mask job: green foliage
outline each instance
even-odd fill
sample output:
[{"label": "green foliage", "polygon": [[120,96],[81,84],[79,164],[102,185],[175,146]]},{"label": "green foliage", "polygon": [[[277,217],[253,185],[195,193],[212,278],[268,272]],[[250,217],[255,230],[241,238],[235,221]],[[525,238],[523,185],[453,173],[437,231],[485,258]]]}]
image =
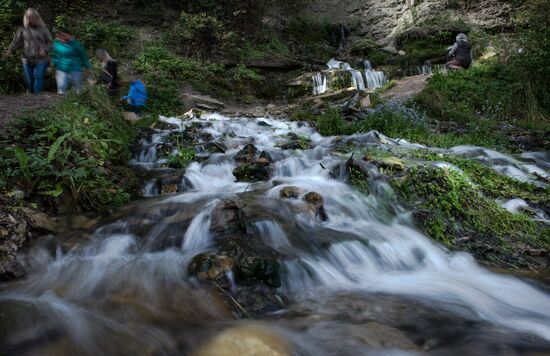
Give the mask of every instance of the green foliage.
[{"label": "green foliage", "polygon": [[405,200],[431,212],[428,219],[422,221],[423,226],[433,238],[447,244],[454,244],[453,236],[460,235],[457,229],[462,229],[462,233],[484,236],[488,238],[496,237],[498,245],[515,244],[520,240],[533,246],[548,246],[550,242],[540,231],[536,222],[524,214],[513,214],[500,207],[495,201],[480,194],[477,189],[464,174],[456,171],[432,167],[412,168],[403,179],[396,179],[391,182],[401,193]]},{"label": "green foliage", "polygon": [[180,57],[163,47],[147,47],[139,54],[134,63],[134,69],[143,74],[150,90],[150,110],[164,114],[175,113],[182,108],[179,91],[180,86],[185,82],[191,84],[196,90],[226,98],[240,98],[250,93],[257,92],[256,88],[263,86],[263,78],[257,72],[242,65],[238,65],[232,68],[226,68],[221,64],[190,58]]},{"label": "green foliage", "polygon": [[288,26],[284,29],[283,34],[287,40],[286,42],[290,44],[290,49],[293,54],[308,60],[317,61],[320,59],[328,59],[334,56],[338,45],[338,36],[341,32],[339,26],[333,25],[328,21],[319,21],[309,17],[298,16],[291,17]]},{"label": "green foliage", "polygon": [[6,58],[2,56],[9,46],[21,21],[22,15],[24,11],[24,3],[20,1],[4,1],[0,3],[0,94],[5,94],[23,90],[24,86],[21,64],[20,58],[16,55]]},{"label": "green foliage", "polygon": [[324,113],[316,118],[315,125],[318,132],[322,135],[326,136],[330,136],[346,134],[350,133],[350,127],[346,124],[339,109],[329,109]]},{"label": "green foliage", "polygon": [[350,46],[350,52],[352,55],[361,56],[368,59],[374,66],[378,66],[386,64],[390,61],[391,57],[390,53],[381,49],[379,45],[372,38],[366,37],[357,41]]},{"label": "green foliage", "polygon": [[172,168],[179,169],[183,169],[187,167],[191,161],[195,160],[195,151],[193,148],[185,147],[179,147],[177,153],[171,155],[168,159],[168,166]]},{"label": "green foliage", "polygon": [[223,22],[216,17],[204,12],[193,14],[182,12],[179,19],[175,24],[172,30],[165,34],[165,43],[173,47],[177,53],[188,56],[207,57],[225,52],[228,48],[232,48],[237,37],[234,32],[227,30]]},{"label": "green foliage", "polygon": [[[33,113],[21,120],[2,141],[4,148],[0,154],[1,180],[10,188],[24,188],[28,193],[56,197],[65,193],[84,209],[99,209],[121,204],[129,200],[131,190],[135,184],[132,172],[125,167],[130,155],[129,149],[132,138],[132,130],[123,119],[120,109],[115,106],[106,92],[99,87],[84,92],[81,96],[70,95],[54,108]],[[24,182],[18,180],[22,175]]]},{"label": "green foliage", "polygon": [[493,169],[475,160],[449,155],[436,154],[425,150],[407,151],[405,155],[409,157],[419,158],[430,161],[443,161],[448,162],[460,168],[485,196],[495,199],[506,199],[521,198],[531,202],[542,204],[550,205],[550,188],[542,188],[529,183],[520,181],[499,173]]},{"label": "green foliage", "polygon": [[[136,32],[133,28],[115,23],[111,23],[90,18],[81,21],[75,25],[73,30],[75,37],[81,41],[86,47],[91,49],[104,48],[112,55],[116,57],[121,56],[125,57],[131,55],[126,51],[129,46],[136,38]],[[62,18],[58,17],[59,21],[67,21]]]}]

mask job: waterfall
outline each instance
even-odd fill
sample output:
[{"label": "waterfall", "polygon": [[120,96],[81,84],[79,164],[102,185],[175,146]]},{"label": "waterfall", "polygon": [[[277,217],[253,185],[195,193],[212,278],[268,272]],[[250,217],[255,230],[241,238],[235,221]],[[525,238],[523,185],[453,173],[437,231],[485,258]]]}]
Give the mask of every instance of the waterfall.
[{"label": "waterfall", "polygon": [[387,79],[383,71],[378,71],[373,69],[371,64],[369,60],[364,60],[365,71],[365,75],[368,89],[374,89],[379,88],[383,86],[387,83]]},{"label": "waterfall", "polygon": [[317,95],[324,94],[327,90],[327,77],[322,73],[318,73],[312,76],[313,83],[313,95]]},{"label": "waterfall", "polygon": [[[342,70],[348,72],[351,77],[352,86],[356,89],[360,91],[379,88],[387,83],[387,79],[385,73],[381,71],[374,70],[368,60],[364,61],[365,70],[361,71],[354,68],[348,63],[337,60],[333,58],[327,63],[328,70]],[[328,89],[328,80],[326,72],[320,72],[312,76],[313,86],[313,95],[319,95],[325,93]]]}]

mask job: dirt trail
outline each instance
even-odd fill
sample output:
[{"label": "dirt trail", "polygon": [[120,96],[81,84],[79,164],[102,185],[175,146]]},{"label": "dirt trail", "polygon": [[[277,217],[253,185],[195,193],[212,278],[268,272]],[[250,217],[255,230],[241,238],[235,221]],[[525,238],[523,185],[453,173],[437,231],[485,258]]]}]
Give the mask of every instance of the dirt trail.
[{"label": "dirt trail", "polygon": [[426,86],[426,82],[430,75],[420,75],[416,76],[407,77],[395,81],[395,85],[386,91],[382,94],[382,98],[388,100],[388,101],[401,102],[407,101],[422,91]]},{"label": "dirt trail", "polygon": [[38,95],[27,94],[9,95],[0,95],[0,130],[4,130],[7,127],[18,117],[28,111],[32,111],[49,107],[61,99],[58,94],[50,93],[43,93]]}]

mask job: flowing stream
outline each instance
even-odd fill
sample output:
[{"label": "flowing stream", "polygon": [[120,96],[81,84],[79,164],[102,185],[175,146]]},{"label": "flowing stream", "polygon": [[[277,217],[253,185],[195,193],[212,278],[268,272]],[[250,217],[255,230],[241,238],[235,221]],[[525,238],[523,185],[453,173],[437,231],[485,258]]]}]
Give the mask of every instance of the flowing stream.
[{"label": "flowing stream", "polygon": [[[225,152],[209,153],[202,151],[197,162],[190,164],[180,182],[181,192],[158,196],[153,183],[146,185],[147,199],[123,207],[105,217],[92,228],[71,229],[62,235],[39,238],[21,259],[29,272],[27,279],[3,285],[0,294],[0,351],[16,355],[52,355],[191,354],[221,332],[238,328],[247,336],[256,332],[271,335],[271,340],[292,355],[397,355],[431,353],[440,354],[543,354],[550,351],[550,294],[527,282],[483,269],[466,253],[450,253],[414,228],[408,211],[394,199],[391,188],[375,170],[369,183],[372,193],[366,196],[347,184],[341,168],[348,158],[334,151],[343,138],[323,137],[308,125],[271,119],[226,118],[215,113],[190,120],[162,118],[174,128],[154,132],[143,144],[133,163],[142,169],[155,170],[165,161],[158,158],[157,147],[172,133],[181,132],[194,125],[211,140],[223,144]],[[217,211],[229,201],[238,206],[247,233],[279,257],[281,285],[271,289],[280,306],[256,313],[249,311],[249,318],[242,320],[227,295],[243,307],[248,292],[257,293],[257,287],[236,279],[232,271],[226,271],[227,289],[219,293],[189,274],[188,265],[197,254],[216,251]],[[233,173],[238,152],[249,143],[271,155],[270,178],[255,183],[237,182]],[[347,137],[358,145],[386,145],[377,133]],[[291,134],[312,140],[309,148],[282,149]],[[313,191],[322,196],[325,217],[302,198]],[[293,198],[281,198],[282,191],[291,187],[296,193]],[[472,153],[472,148],[456,148],[457,153]],[[399,145],[417,147],[401,139]]]}]

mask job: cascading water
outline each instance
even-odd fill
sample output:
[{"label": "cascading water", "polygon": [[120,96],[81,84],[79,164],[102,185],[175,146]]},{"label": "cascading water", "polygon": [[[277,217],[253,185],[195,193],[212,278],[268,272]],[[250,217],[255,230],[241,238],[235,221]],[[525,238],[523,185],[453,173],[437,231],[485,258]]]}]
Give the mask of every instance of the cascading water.
[{"label": "cascading water", "polygon": [[326,76],[322,73],[317,73],[312,77],[313,81],[313,95],[317,95],[324,94],[327,90],[327,80]]},{"label": "cascading water", "polygon": [[[544,353],[550,350],[550,294],[518,279],[493,273],[477,265],[469,254],[449,252],[413,228],[407,210],[391,199],[391,187],[373,170],[371,195],[363,195],[334,173],[348,160],[334,151],[343,138],[323,137],[306,125],[269,119],[228,118],[213,114],[186,121],[162,118],[176,128],[157,132],[142,146],[147,153],[138,156],[152,167],[160,162],[151,155],[153,144],[162,144],[159,138],[197,124],[217,142],[223,142],[228,149],[191,164],[185,172],[186,192],[147,199],[122,208],[92,229],[37,240],[21,260],[30,274],[25,280],[2,285],[0,295],[0,350],[8,354],[42,355],[189,354],[221,331],[243,325],[220,299],[218,283],[213,290],[188,273],[192,257],[217,250],[215,234],[232,226],[220,220],[219,207],[232,206],[221,215],[228,219],[244,218],[245,235],[273,251],[282,267],[282,285],[276,292],[284,306],[253,317],[255,323],[243,323],[248,328],[272,335],[271,344],[279,340],[294,354],[313,355],[355,354],[416,354],[432,348],[441,354],[516,353],[527,351]],[[271,155],[271,178],[255,183],[237,182],[233,173],[238,164],[235,157],[247,143]],[[229,268],[221,273],[228,282],[225,292],[241,309],[248,291],[257,290]],[[469,147],[460,147],[447,151],[481,160],[498,156],[498,163],[527,173],[535,169],[520,161]],[[389,145],[416,148],[420,146],[370,133],[346,138],[358,144]],[[290,134],[311,139],[311,149],[282,149]],[[310,192],[320,193],[327,219],[322,219],[305,200]],[[293,198],[282,198],[284,192]]]},{"label": "cascading water", "polygon": [[377,71],[372,68],[370,61],[366,60],[364,61],[365,69],[365,75],[368,89],[372,89],[379,88],[383,86],[387,83],[387,79],[383,71]]},{"label": "cascading water", "polygon": [[[387,79],[383,71],[374,70],[368,60],[364,61],[365,67],[364,72],[353,68],[350,64],[344,62],[338,61],[333,58],[327,64],[328,70],[343,70],[349,73],[351,77],[351,83],[354,88],[361,91],[379,88],[387,83]],[[327,75],[325,72],[321,72],[314,75],[312,79],[313,81],[313,94],[316,95],[324,94],[328,89],[328,82]]]}]

